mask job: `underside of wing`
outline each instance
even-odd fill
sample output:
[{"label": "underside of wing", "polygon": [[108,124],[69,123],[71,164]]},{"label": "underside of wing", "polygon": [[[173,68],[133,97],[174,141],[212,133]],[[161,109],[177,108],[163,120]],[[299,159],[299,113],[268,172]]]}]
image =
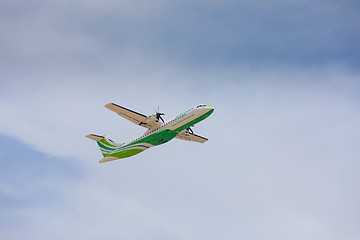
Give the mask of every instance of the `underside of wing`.
[{"label": "underside of wing", "polygon": [[191,141],[202,143],[206,142],[208,139],[204,137],[202,137],[198,135],[191,133],[186,130],[184,130],[182,131],[175,137],[182,140]]},{"label": "underside of wing", "polygon": [[119,115],[120,116],[136,124],[150,129],[155,127],[155,125],[150,123],[148,117],[142,114],[138,113],[134,111],[118,105],[113,103],[108,103],[110,104],[106,104],[105,107],[113,111]]}]

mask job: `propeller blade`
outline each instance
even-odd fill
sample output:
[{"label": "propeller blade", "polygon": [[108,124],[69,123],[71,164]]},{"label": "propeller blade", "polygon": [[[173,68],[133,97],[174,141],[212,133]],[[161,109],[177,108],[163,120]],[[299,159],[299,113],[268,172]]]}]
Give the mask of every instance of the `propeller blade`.
[{"label": "propeller blade", "polygon": [[164,124],[165,122],[161,116],[162,115],[166,115],[164,113],[160,113],[159,110],[159,105],[157,109],[157,110],[153,107],[154,110],[156,114],[156,119],[159,120],[161,120]]}]

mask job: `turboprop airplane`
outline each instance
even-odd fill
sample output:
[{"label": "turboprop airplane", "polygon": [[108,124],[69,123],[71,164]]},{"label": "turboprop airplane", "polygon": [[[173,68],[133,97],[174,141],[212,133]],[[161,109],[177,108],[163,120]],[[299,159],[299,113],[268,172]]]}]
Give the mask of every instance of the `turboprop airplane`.
[{"label": "turboprop airplane", "polygon": [[154,109],[156,113],[149,116],[144,115],[113,103],[105,104],[105,107],[113,111],[122,117],[138,125],[148,129],[144,134],[128,142],[122,143],[120,144],[115,142],[104,136],[100,136],[93,134],[85,136],[96,141],[104,158],[99,161],[101,163],[129,157],[137,154],[151,147],[163,144],[175,138],[202,143],[206,142],[208,139],[195,134],[190,127],[203,120],[209,116],[214,111],[213,107],[205,105],[198,105],[179,115],[167,122],[165,122],[161,116],[165,114]]}]

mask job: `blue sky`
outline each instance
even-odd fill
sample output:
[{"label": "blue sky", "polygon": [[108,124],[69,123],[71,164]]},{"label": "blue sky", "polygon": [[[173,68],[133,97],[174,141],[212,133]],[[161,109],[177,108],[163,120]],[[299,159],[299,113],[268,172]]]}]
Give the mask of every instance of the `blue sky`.
[{"label": "blue sky", "polygon": [[[360,107],[359,44],[359,3],[352,1],[289,1],[285,0],[259,1],[103,1],[65,0],[56,2],[40,1],[31,4],[21,1],[3,1],[0,5],[0,68],[2,75],[0,82],[0,158],[1,162],[0,175],[0,235],[8,239],[220,239],[359,239],[358,223],[360,219],[359,166]],[[204,144],[183,142],[177,139],[126,160],[100,164],[101,155],[95,143],[83,136],[90,133],[103,134],[118,142],[123,142],[142,134],[143,130],[102,107],[111,101],[149,116],[158,105],[168,119],[200,103],[215,106],[214,115],[194,127],[194,132],[210,139]]]}]

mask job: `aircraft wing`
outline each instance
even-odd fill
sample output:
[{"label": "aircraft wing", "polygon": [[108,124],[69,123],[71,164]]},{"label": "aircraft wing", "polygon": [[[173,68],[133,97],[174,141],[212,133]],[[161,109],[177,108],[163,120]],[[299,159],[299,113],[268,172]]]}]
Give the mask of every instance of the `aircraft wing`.
[{"label": "aircraft wing", "polygon": [[202,137],[198,135],[190,133],[186,130],[181,131],[176,137],[176,138],[183,140],[189,141],[193,141],[197,142],[202,143],[206,142],[208,139],[204,137]]},{"label": "aircraft wing", "polygon": [[105,107],[113,111],[124,118],[136,124],[147,128],[151,128],[153,127],[152,124],[146,123],[147,121],[147,116],[144,115],[136,112],[132,110],[125,108],[113,103],[109,103],[105,105]]}]

